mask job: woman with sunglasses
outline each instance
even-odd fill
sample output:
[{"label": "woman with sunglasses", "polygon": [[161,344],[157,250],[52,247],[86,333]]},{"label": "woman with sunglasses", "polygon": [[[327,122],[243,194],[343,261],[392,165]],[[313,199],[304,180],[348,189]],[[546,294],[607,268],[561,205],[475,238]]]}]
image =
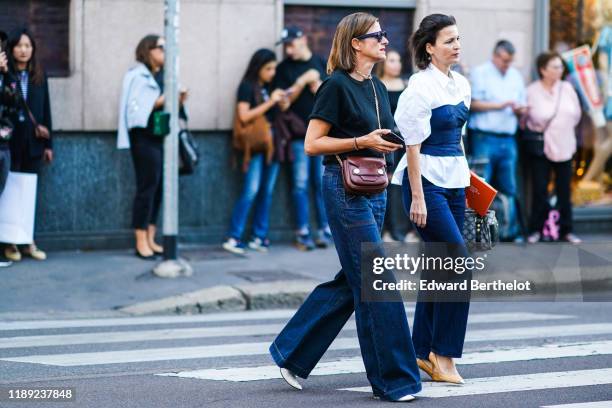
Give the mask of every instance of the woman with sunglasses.
[{"label": "woman with sunglasses", "polygon": [[[119,114],[118,133],[118,141],[117,145],[119,149],[130,148],[134,166],[137,186],[133,206],[132,225],[135,235],[135,255],[142,259],[150,260],[163,253],[163,248],[155,242],[157,216],[160,208],[162,193],[163,148],[163,137],[153,135],[153,118],[154,112],[163,110],[165,99],[163,93],[164,39],[157,35],[147,35],[139,43],[135,52],[137,64],[127,72],[124,78]],[[186,93],[182,92],[179,99],[181,106],[186,98]]]},{"label": "woman with sunglasses", "polygon": [[[400,97],[395,115],[395,121],[405,140],[407,152],[398,165],[393,178],[393,183],[402,185],[405,209],[421,238],[427,244],[424,250],[444,259],[445,255],[469,257],[461,232],[464,218],[465,204],[464,188],[470,185],[470,175],[461,140],[461,130],[467,119],[471,100],[470,84],[462,75],[451,71],[450,67],[459,62],[460,50],[459,34],[454,17],[440,14],[433,14],[424,18],[411,39],[411,47],[419,72],[412,75],[407,88]],[[456,291],[452,293],[434,293],[431,298],[422,293],[418,294],[413,327],[413,341],[419,366],[436,381],[460,384],[464,382],[456,369],[453,359],[461,357],[466,330],[469,306],[469,292]],[[458,271],[422,270],[421,278],[470,280],[470,271]],[[443,247],[444,255],[437,251]]]},{"label": "woman with sunglasses", "polygon": [[305,152],[310,155],[324,155],[323,196],[333,238],[342,268],[332,280],[316,287],[271,345],[269,350],[288,384],[297,389],[303,389],[296,377],[307,378],[312,370],[350,317],[355,311],[357,334],[367,375],[375,397],[390,401],[409,401],[414,399],[413,394],[422,390],[403,302],[369,302],[361,300],[361,243],[382,244],[381,231],[386,203],[386,191],[378,194],[356,195],[345,190],[337,157],[357,156],[382,158],[384,154],[397,150],[400,146],[384,140],[382,136],[389,133],[394,124],[385,85],[370,73],[375,64],[385,59],[388,40],[376,17],[365,13],[356,13],[344,17],[337,26],[327,67],[330,77],[325,80],[317,92],[305,140]]}]

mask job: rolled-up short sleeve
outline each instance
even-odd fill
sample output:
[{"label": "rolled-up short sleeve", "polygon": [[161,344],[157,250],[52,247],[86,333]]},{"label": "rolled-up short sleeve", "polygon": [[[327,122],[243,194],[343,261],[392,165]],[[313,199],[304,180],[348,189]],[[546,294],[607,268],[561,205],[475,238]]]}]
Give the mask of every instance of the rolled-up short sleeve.
[{"label": "rolled-up short sleeve", "polygon": [[313,109],[309,119],[319,119],[329,123],[336,127],[340,127],[340,116],[339,111],[341,103],[341,87],[332,77],[326,79],[319,88],[315,96],[315,100]]},{"label": "rolled-up short sleeve", "polygon": [[411,80],[408,86],[400,96],[394,118],[397,125],[405,141],[406,145],[414,145],[422,143],[431,133],[430,121],[432,109],[431,110],[430,98],[420,84]]}]

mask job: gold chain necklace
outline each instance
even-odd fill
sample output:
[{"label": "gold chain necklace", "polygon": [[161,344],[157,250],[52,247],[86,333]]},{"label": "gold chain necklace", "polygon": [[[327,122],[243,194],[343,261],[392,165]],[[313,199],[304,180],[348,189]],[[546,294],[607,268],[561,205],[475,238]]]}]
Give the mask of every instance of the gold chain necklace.
[{"label": "gold chain necklace", "polygon": [[360,70],[355,69],[355,73],[359,74],[361,76],[365,79],[371,79],[372,77],[371,73],[370,75],[365,75],[359,71]]}]

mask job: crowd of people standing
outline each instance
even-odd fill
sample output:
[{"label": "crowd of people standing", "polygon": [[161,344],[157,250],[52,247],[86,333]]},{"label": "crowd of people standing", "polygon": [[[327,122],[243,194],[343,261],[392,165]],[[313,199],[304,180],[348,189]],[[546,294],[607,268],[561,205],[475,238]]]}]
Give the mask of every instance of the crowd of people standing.
[{"label": "crowd of people standing", "polygon": [[[581,107],[574,88],[564,79],[564,63],[560,55],[550,52],[541,54],[535,62],[539,78],[526,88],[521,75],[512,65],[516,50],[509,41],[501,40],[495,45],[491,60],[470,70],[469,81],[471,88],[467,124],[466,152],[473,160],[485,162],[483,176],[497,188],[501,196],[516,204],[507,208],[508,229],[503,233],[508,240],[520,237],[519,230],[517,167],[519,147],[517,136],[523,128],[544,134],[544,151],[528,160],[533,189],[527,240],[533,243],[543,239],[542,229],[550,208],[548,203],[550,174],[554,172],[554,183],[560,215],[561,240],[579,244],[580,239],[573,233],[571,199],[572,158],[576,150],[576,136],[573,129],[580,117]],[[274,138],[287,132],[281,128],[291,120],[300,130],[290,134],[285,147],[277,149],[271,159],[263,152],[255,152],[243,164],[244,172],[241,192],[234,205],[222,248],[241,255],[248,249],[266,252],[269,247],[270,210],[279,170],[285,166],[290,173],[292,204],[296,247],[305,251],[328,247],[332,242],[332,233],[323,195],[324,155],[310,155],[305,148],[306,132],[320,87],[330,76],[325,59],[311,50],[308,35],[299,27],[287,27],[281,34],[278,44],[283,45],[284,59],[278,63],[274,50],[261,49],[253,54],[241,80],[236,95],[236,118],[246,124],[262,116]],[[163,139],[154,134],[155,114],[163,110],[165,100],[163,83],[164,39],[151,34],[141,40],[135,51],[136,65],[125,75],[119,109],[118,148],[130,148],[136,176],[136,187],[132,215],[136,255],[144,259],[153,259],[164,250],[155,240],[162,190]],[[3,36],[0,54],[0,89],[2,93],[1,115],[11,123],[12,133],[10,140],[0,138],[0,194],[9,171],[39,174],[43,165],[53,161],[51,105],[46,74],[37,57],[37,43],[28,29],[20,29]],[[374,65],[374,72],[384,86],[391,113],[395,114],[409,83],[399,51],[388,48],[384,59]],[[400,202],[405,196],[397,185],[390,184],[383,226],[383,240],[412,242],[422,239],[412,221],[404,232],[395,221],[402,216]],[[0,265],[6,266],[26,256],[43,261],[47,255],[34,244],[19,246],[7,241],[0,252]],[[404,168],[402,153],[397,151],[386,155],[390,178],[395,168]],[[248,215],[253,206],[252,228],[246,238]],[[429,181],[441,180],[440,171],[430,173]],[[394,122],[390,128],[397,133],[407,133]],[[432,163],[431,167],[441,166],[441,159],[429,158]],[[316,229],[310,225],[312,209],[315,215]],[[188,96],[184,90],[180,95],[181,107]],[[182,108],[180,117],[187,119]],[[429,163],[423,163],[426,173]]]}]

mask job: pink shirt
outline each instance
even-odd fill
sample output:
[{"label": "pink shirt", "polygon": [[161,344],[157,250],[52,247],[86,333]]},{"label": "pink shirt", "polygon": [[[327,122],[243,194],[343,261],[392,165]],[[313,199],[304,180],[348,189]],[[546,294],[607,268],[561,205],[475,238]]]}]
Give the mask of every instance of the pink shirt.
[{"label": "pink shirt", "polygon": [[566,161],[571,159],[576,151],[576,141],[575,128],[581,118],[581,110],[578,97],[572,85],[566,81],[560,81],[553,87],[552,92],[545,89],[540,80],[534,82],[527,87],[527,103],[529,108],[527,122],[527,126],[534,131],[542,131],[554,113],[560,89],[562,93],[558,112],[550,124],[544,135],[544,153],[549,160],[556,162]]}]

